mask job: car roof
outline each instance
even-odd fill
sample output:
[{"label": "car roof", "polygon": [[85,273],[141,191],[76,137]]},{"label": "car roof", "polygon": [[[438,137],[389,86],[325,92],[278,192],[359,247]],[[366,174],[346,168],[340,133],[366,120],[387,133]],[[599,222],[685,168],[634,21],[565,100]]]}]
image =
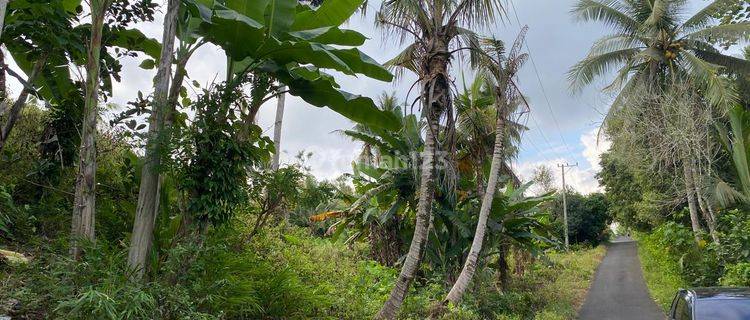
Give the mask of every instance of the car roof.
[{"label": "car roof", "polygon": [[687,289],[695,298],[697,300],[720,299],[750,299],[750,287],[700,287],[696,288]]}]

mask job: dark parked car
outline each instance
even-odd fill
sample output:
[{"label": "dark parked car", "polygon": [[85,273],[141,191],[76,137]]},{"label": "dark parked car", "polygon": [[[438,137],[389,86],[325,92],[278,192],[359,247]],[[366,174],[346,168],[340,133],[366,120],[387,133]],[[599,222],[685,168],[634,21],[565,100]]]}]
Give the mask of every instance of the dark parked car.
[{"label": "dark parked car", "polygon": [[669,320],[750,320],[750,288],[718,288],[704,288],[680,289],[673,300],[671,309],[669,315]]}]

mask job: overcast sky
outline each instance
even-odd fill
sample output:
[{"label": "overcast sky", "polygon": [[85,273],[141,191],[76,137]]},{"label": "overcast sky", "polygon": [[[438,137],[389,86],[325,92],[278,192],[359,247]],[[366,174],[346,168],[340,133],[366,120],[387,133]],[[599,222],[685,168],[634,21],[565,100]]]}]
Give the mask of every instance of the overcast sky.
[{"label": "overcast sky", "polygon": [[[559,182],[559,163],[578,163],[579,166],[570,170],[567,180],[578,192],[589,193],[600,189],[594,176],[598,169],[598,155],[609,146],[604,140],[597,143],[596,133],[610,98],[597,91],[606,83],[600,82],[580,93],[572,94],[568,87],[566,72],[571,66],[584,57],[593,42],[608,32],[601,24],[575,22],[569,12],[575,0],[515,0],[513,4],[508,3],[506,18],[491,28],[478,31],[483,36],[493,36],[511,43],[516,37],[521,25],[529,25],[527,43],[531,59],[519,74],[519,86],[531,103],[531,112],[526,125],[531,129],[524,134],[519,159],[514,165],[523,178],[529,178],[534,167],[545,164],[554,169]],[[282,161],[292,161],[295,155],[302,150],[314,153],[310,163],[315,174],[322,178],[334,178],[345,172],[351,172],[351,162],[359,151],[359,145],[331,131],[352,127],[352,122],[330,110],[313,107],[294,97],[288,97],[282,135]],[[385,62],[399,52],[399,45],[395,40],[383,38],[373,24],[373,14],[379,2],[370,0],[369,17],[353,17],[346,27],[364,33],[369,39],[361,49],[380,62]],[[146,94],[151,93],[154,71],[140,69],[138,59],[123,60],[122,83],[115,84],[112,102],[122,105],[136,96],[139,89]],[[221,49],[211,46],[203,46],[188,64],[189,78],[205,85],[216,79],[224,79],[225,59]],[[337,80],[344,90],[374,98],[384,92],[394,92],[403,100],[415,78],[409,75],[394,83],[386,83],[362,77],[351,77],[337,74]],[[273,99],[261,108],[258,124],[271,136],[276,103]],[[155,22],[137,26],[148,36],[161,40],[162,12]],[[454,60],[452,69],[458,88],[462,87],[462,72],[470,79],[470,70]],[[706,4],[705,0],[693,0],[691,5],[697,8]],[[14,93],[20,89],[16,83],[10,86]]]}]

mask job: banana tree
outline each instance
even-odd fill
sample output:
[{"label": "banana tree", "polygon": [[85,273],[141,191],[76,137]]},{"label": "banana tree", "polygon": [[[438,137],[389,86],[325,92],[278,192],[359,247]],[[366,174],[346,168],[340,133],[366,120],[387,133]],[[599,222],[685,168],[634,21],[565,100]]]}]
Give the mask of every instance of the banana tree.
[{"label": "banana tree", "polygon": [[735,172],[736,180],[733,186],[724,181],[720,181],[716,189],[717,199],[725,205],[728,205],[735,202],[750,203],[750,141],[747,140],[750,135],[750,114],[744,106],[736,106],[729,111],[729,130],[722,127],[717,127],[718,134],[724,146],[729,152]]},{"label": "banana tree", "polygon": [[331,69],[353,76],[358,74],[384,81],[391,81],[392,75],[373,59],[358,50],[356,46],[363,44],[366,38],[358,32],[339,28],[363,3],[359,0],[340,0],[326,1],[317,9],[291,0],[255,1],[239,0],[205,3],[187,0],[186,5],[195,18],[201,19],[201,25],[197,32],[208,41],[224,49],[229,59],[228,70],[232,79],[240,79],[249,72],[259,71],[269,74],[288,87],[289,94],[296,96],[315,106],[327,107],[351,120],[387,129],[398,129],[398,122],[391,114],[378,110],[370,98],[354,95],[340,90],[333,77],[322,72],[320,68]]},{"label": "banana tree", "polygon": [[353,129],[342,131],[343,134],[361,143],[378,155],[379,161],[363,161],[353,164],[353,181],[357,195],[348,209],[341,211],[314,216],[313,220],[323,220],[334,217],[339,219],[330,229],[334,239],[341,235],[346,228],[352,231],[346,242],[350,242],[366,237],[370,240],[373,258],[387,265],[394,265],[401,256],[403,239],[402,232],[410,222],[409,215],[415,211],[418,160],[415,156],[423,147],[424,142],[420,134],[422,125],[415,115],[402,116],[401,108],[390,103],[391,97],[381,98],[381,109],[392,113],[400,120],[402,127],[399,131],[393,132],[377,128],[358,125]]},{"label": "banana tree", "polygon": [[525,253],[529,253],[533,256],[541,255],[545,249],[559,245],[559,241],[554,238],[551,214],[547,210],[545,204],[555,199],[554,193],[549,193],[538,196],[527,197],[525,193],[532,183],[530,182],[517,187],[509,181],[504,190],[496,195],[497,201],[493,203],[488,224],[489,235],[487,241],[487,253],[484,254],[484,259],[493,261],[498,270],[501,285],[505,286],[508,281],[507,259],[508,251],[511,246],[518,248]]}]

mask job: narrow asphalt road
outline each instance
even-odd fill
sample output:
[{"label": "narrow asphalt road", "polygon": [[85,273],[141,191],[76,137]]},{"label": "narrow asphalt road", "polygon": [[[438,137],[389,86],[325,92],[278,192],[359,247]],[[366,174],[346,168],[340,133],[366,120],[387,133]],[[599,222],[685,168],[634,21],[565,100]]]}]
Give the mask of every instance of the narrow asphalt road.
[{"label": "narrow asphalt road", "polygon": [[585,303],[579,313],[579,320],[662,320],[666,318],[658,305],[652,300],[644,281],[637,252],[637,243],[628,237],[618,237],[609,246],[605,257],[599,266],[593,283],[588,293]]}]

